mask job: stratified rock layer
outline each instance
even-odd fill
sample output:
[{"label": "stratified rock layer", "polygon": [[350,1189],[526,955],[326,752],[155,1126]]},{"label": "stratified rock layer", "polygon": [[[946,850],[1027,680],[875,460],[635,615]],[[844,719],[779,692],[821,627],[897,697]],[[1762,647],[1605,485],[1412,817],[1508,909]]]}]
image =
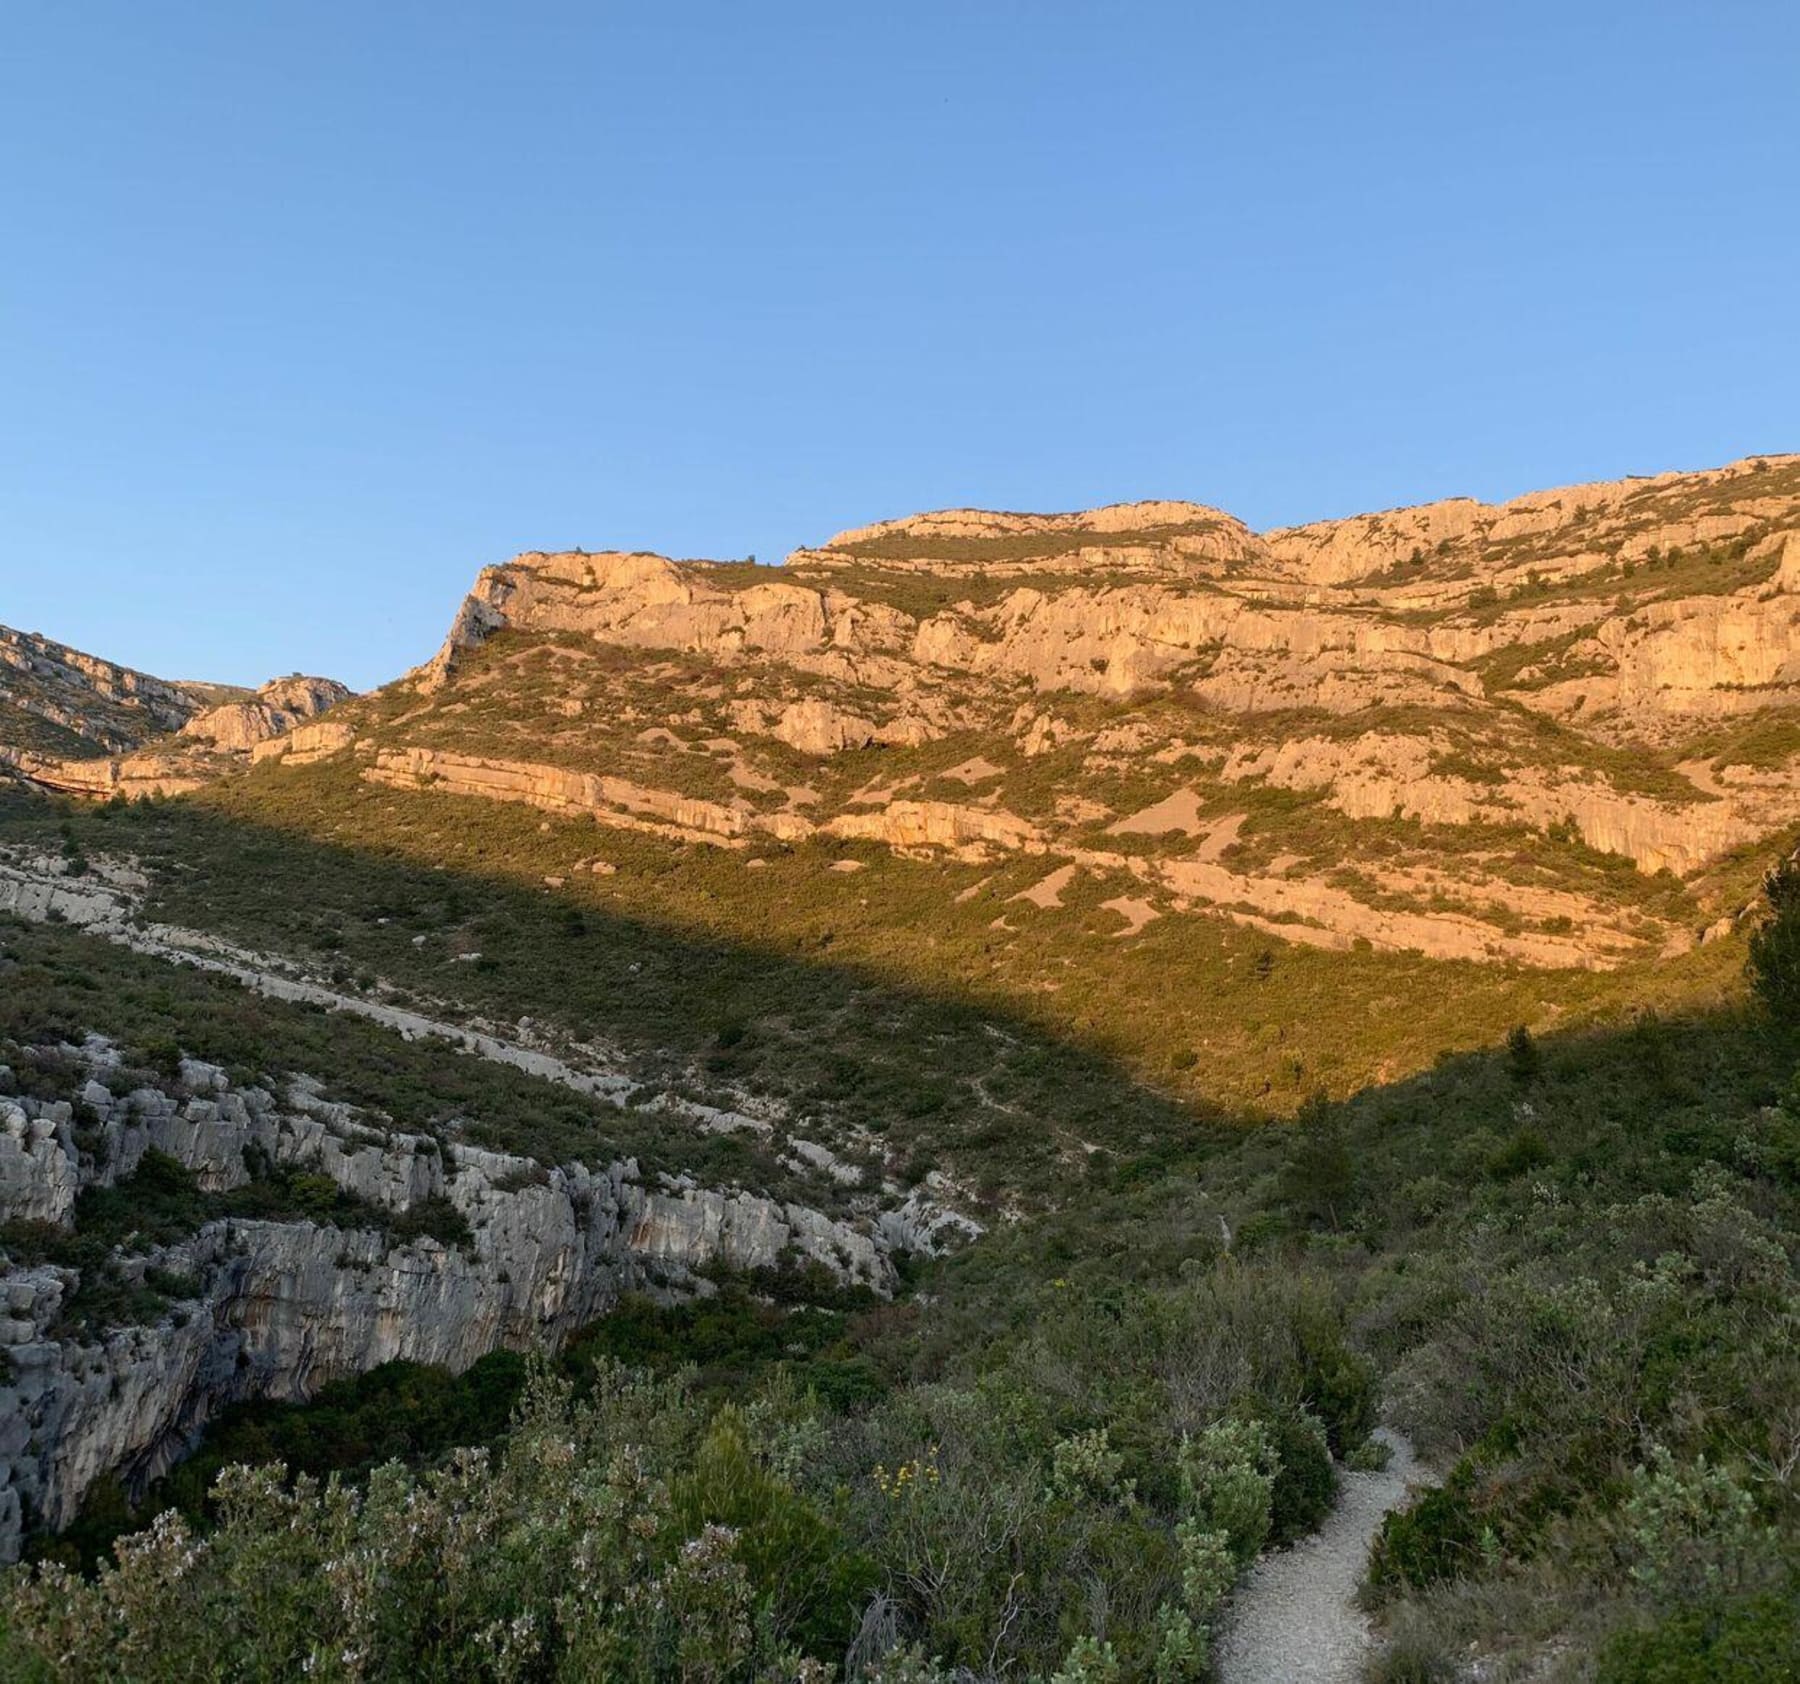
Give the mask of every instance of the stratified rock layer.
[{"label": "stratified rock layer", "polygon": [[[1780,456],[1698,473],[1575,487],[1490,506],[1466,499],[1262,534],[1204,504],[1144,502],[1054,517],[960,509],[856,528],[773,569],[615,552],[531,553],[483,573],[405,706],[337,715],[337,736],[266,748],[297,763],[354,750],[371,782],[506,800],[738,851],[842,841],[971,859],[1044,852],[1116,884],[1136,931],[1164,912],[1210,911],[1308,945],[1385,947],[1478,961],[1603,968],[1691,945],[1720,916],[1704,884],[1713,864],[1800,821],[1800,458]],[[1182,802],[1183,824],[1119,829],[1120,820]],[[1605,872],[1609,855],[1636,867],[1636,888]]]},{"label": "stratified rock layer", "polygon": [[592,1172],[377,1127],[350,1107],[322,1099],[317,1083],[297,1079],[284,1096],[232,1087],[221,1070],[189,1062],[182,1071],[185,1100],[145,1087],[118,1094],[120,1067],[106,1044],[93,1041],[79,1052],[95,1072],[78,1094],[86,1124],[78,1140],[72,1101],[0,1100],[0,1220],[70,1224],[81,1189],[126,1178],[152,1149],[178,1160],[210,1192],[244,1185],[257,1162],[299,1167],[396,1216],[431,1200],[446,1200],[469,1225],[466,1246],[290,1222],[229,1220],[207,1223],[190,1239],[127,1261],[125,1268],[192,1285],[158,1321],[83,1338],[57,1325],[79,1276],[68,1268],[45,1266],[0,1271],[0,1560],[15,1558],[26,1514],[54,1527],[68,1523],[94,1479],[114,1470],[139,1485],[178,1460],[221,1406],[247,1398],[306,1399],[321,1385],[398,1358],[461,1369],[492,1350],[551,1347],[633,1290],[665,1297],[703,1289],[692,1271],[710,1264],[768,1270],[794,1259],[816,1261],[845,1280],[887,1289],[892,1269],[875,1237],[804,1206],[679,1183],[647,1185],[631,1159]]}]

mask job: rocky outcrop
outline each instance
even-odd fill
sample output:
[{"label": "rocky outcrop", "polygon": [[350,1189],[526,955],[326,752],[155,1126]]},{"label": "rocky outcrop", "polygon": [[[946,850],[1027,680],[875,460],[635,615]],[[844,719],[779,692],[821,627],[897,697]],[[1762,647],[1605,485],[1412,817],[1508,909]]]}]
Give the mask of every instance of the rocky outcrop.
[{"label": "rocky outcrop", "polygon": [[117,757],[63,759],[0,748],[0,766],[7,766],[41,789],[100,801],[120,797],[132,799],[183,794],[203,787],[221,773],[222,767],[196,755],[148,750]]},{"label": "rocky outcrop", "polygon": [[296,675],[272,681],[254,693],[198,684],[172,684],[36,637],[0,627],[0,766],[42,788],[95,800],[185,794],[236,768],[254,748],[347,699],[351,692],[333,680]]},{"label": "rocky outcrop", "polygon": [[1044,540],[1043,553],[1065,553],[1071,540],[1083,545],[1099,539],[1192,539],[1197,549],[1208,545],[1223,556],[1250,554],[1254,538],[1241,521],[1219,509],[1183,500],[1144,500],[1061,514],[1034,514],[963,508],[917,514],[840,532],[812,555],[850,560],[866,559],[866,552],[880,545],[887,560],[897,551],[903,560],[914,555],[935,561],[931,547],[938,542]]},{"label": "rocky outcrop", "polygon": [[929,721],[903,711],[883,723],[816,698],[779,705],[756,700],[734,702],[729,713],[734,729],[771,738],[808,755],[826,756],[850,750],[881,746],[915,746],[934,740],[943,733]]},{"label": "rocky outcrop", "polygon": [[[804,753],[822,755],[875,745],[880,739],[881,727],[873,721],[822,701],[813,700],[788,704],[764,729],[765,733]],[[747,716],[740,711],[735,717],[743,720]]]},{"label": "rocky outcrop", "polygon": [[158,735],[177,730],[217,695],[213,687],[172,683],[74,649],[39,635],[0,626],[0,702],[88,744],[90,753],[124,752]]},{"label": "rocky outcrop", "polygon": [[824,592],[793,584],[766,568],[769,578],[746,582],[714,563],[679,563],[648,553],[525,554],[506,566],[484,570],[459,611],[446,642],[418,679],[426,690],[442,687],[454,670],[458,655],[508,626],[583,633],[626,648],[703,651],[717,659],[748,655],[793,656],[816,654],[827,648],[835,629],[833,609]]},{"label": "rocky outcrop", "polygon": [[882,573],[987,580],[1041,576],[1047,562],[1072,575],[1188,580],[1257,568],[1263,562],[1263,546],[1242,522],[1221,510],[1190,502],[1160,500],[1111,505],[1077,513],[1047,515],[967,509],[936,511],[841,532],[820,548],[796,552],[788,566],[806,574]]},{"label": "rocky outcrop", "polygon": [[282,736],[350,697],[349,688],[332,680],[295,674],[266,684],[251,698],[208,709],[184,723],[180,735],[223,752],[250,753],[260,744]]},{"label": "rocky outcrop", "polygon": [[[1764,707],[1794,686],[1797,670],[1794,566],[1778,560],[1800,516],[1800,488],[1787,485],[1800,458],[1778,458],[1699,474],[1562,489],[1491,507],[1466,499],[1257,536],[1220,512],[1191,504],[1128,505],[1065,517],[953,511],[855,530],[793,557],[783,570],[675,562],[650,554],[529,554],[482,574],[425,681],[441,686],[457,653],[503,630],[578,633],[615,648],[689,651],[726,665],[764,662],[912,696],[948,681],[1027,679],[1035,688],[1127,696],[1174,685],[1228,712],[1438,705],[1486,696],[1485,661],[1516,645],[1586,639],[1555,652],[1580,678],[1530,686],[1523,700],[1564,720],[1660,715],[1693,721]],[[883,721],[820,697],[778,706],[759,698],[735,704],[757,729],[812,754],[902,739]],[[1767,587],[1666,596],[1653,583],[1653,558],[1754,538],[1772,559]],[[984,596],[922,616],[881,600],[884,577],[976,579]],[[1645,584],[1565,603],[1536,601],[1531,589],[1635,566],[1643,558]],[[1485,617],[1467,610],[1499,587],[1520,596],[1517,608]],[[1160,565],[1104,566],[1124,536]]]},{"label": "rocky outcrop", "polygon": [[1311,584],[1334,586],[1387,577],[1397,568],[1449,553],[1512,546],[1527,552],[1522,560],[1597,553],[1617,542],[1618,553],[1631,560],[1691,545],[1722,542],[1738,536],[1771,514],[1791,514],[1791,492],[1776,493],[1772,508],[1758,507],[1769,494],[1758,476],[1792,466],[1800,457],[1750,458],[1718,469],[1576,485],[1531,493],[1494,506],[1463,496],[1417,506],[1270,531],[1264,536],[1269,554]]},{"label": "rocky outcrop", "polygon": [[297,726],[286,734],[255,743],[251,751],[252,764],[260,764],[267,760],[278,760],[294,766],[310,764],[345,751],[355,743],[357,735],[354,725],[333,720],[321,720]]},{"label": "rocky outcrop", "polygon": [[742,801],[724,805],[638,785],[625,780],[538,764],[479,759],[423,749],[379,752],[362,777],[385,786],[520,802],[568,816],[585,817],[608,826],[644,831],[676,839],[741,849],[757,836],[792,843],[818,836],[876,842],[899,848],[934,848],[974,856],[987,848],[1041,852],[1046,843],[1036,826],[1008,812],[952,802],[893,799],[871,812],[843,812],[820,826],[791,811],[759,812]]},{"label": "rocky outcrop", "polygon": [[1005,811],[956,803],[893,799],[874,812],[840,814],[824,827],[827,834],[844,839],[879,842],[895,848],[929,848],[946,850],[964,857],[983,858],[987,850],[1041,854],[1046,846],[1042,833],[1033,824]]},{"label": "rocky outcrop", "polygon": [[1562,663],[1579,669],[1577,676],[1545,683],[1523,698],[1533,708],[1559,718],[1580,719],[1609,735],[1667,740],[1685,727],[1767,711],[1775,706],[1800,704],[1800,532],[1777,533],[1750,554],[1767,557],[1773,568],[1767,583],[1729,594],[1696,595],[1633,605],[1595,623],[1561,655]]},{"label": "rocky outcrop", "polygon": [[1523,825],[1540,831],[1568,825],[1594,850],[1626,856],[1643,872],[1671,871],[1682,876],[1760,833],[1756,820],[1729,800],[1693,799],[1682,803],[1623,791],[1579,768],[1515,764],[1507,777],[1480,777],[1437,770],[1456,761],[1455,743],[1447,734],[1407,735],[1376,731],[1348,739],[1298,737],[1279,744],[1235,750],[1224,761],[1220,775],[1229,782],[1254,781],[1297,791],[1326,790],[1331,804],[1351,818],[1378,820],[1398,817],[1439,825]]},{"label": "rocky outcrop", "polygon": [[281,1099],[260,1088],[237,1091],[216,1067],[185,1063],[180,1100],[152,1088],[114,1094],[122,1073],[110,1047],[92,1040],[80,1051],[93,1072],[74,1102],[0,1101],[0,1218],[68,1224],[80,1189],[128,1177],[152,1148],[179,1160],[206,1189],[225,1190],[249,1181],[258,1162],[298,1166],[397,1216],[433,1199],[450,1203],[469,1227],[466,1245],[420,1238],[399,1244],[379,1228],[346,1232],[305,1222],[224,1220],[205,1224],[190,1240],[122,1260],[125,1271],[188,1284],[159,1321],[83,1340],[58,1325],[79,1277],[51,1265],[0,1272],[0,1560],[15,1556],[25,1516],[64,1525],[95,1478],[114,1470],[141,1484],[181,1457],[219,1407],[249,1397],[304,1399],[325,1383],[400,1358],[460,1369],[495,1348],[543,1348],[607,1311],[627,1289],[665,1297],[706,1289],[694,1271],[713,1263],[753,1269],[814,1260],[844,1279],[886,1290],[892,1279],[887,1231],[740,1191],[699,1189],[684,1179],[648,1184],[630,1159],[592,1171],[579,1164],[557,1166],[383,1127],[299,1078]]},{"label": "rocky outcrop", "polygon": [[[1498,928],[1475,912],[1417,910],[1365,901],[1349,890],[1286,876],[1232,870],[1216,857],[1235,844],[1240,813],[1222,837],[1203,839],[1191,857],[1153,863],[1083,847],[999,807],[888,796],[871,810],[841,812],[818,826],[794,813],[750,814],[541,765],[475,762],[414,749],[403,758],[384,756],[363,776],[394,787],[430,787],[449,793],[518,801],[612,825],[738,848],[759,833],[798,843],[817,836],[984,862],[1007,854],[1059,854],[1100,873],[1131,873],[1160,882],[1186,908],[1205,906],[1287,940],[1346,950],[1360,944],[1440,958],[1564,968],[1608,968],[1631,956],[1642,944],[1619,928],[1613,914],[1582,897],[1526,890],[1477,874],[1462,885],[1478,905],[1504,908],[1509,918],[1582,920],[1579,935]],[[1279,751],[1240,751],[1223,768],[1227,778],[1331,789],[1333,802],[1352,817],[1388,818],[1398,813],[1432,823],[1570,823],[1595,847],[1632,856],[1648,870],[1686,868],[1743,827],[1730,808],[1716,805],[1712,831],[1694,823],[1689,810],[1644,799],[1542,783],[1496,789],[1453,777],[1429,775],[1430,748],[1376,736],[1372,746],[1305,739]],[[1428,886],[1408,882],[1403,893],[1434,901],[1456,885],[1447,875]]]},{"label": "rocky outcrop", "polygon": [[0,1222],[17,1220],[63,1224],[69,1221],[82,1184],[77,1160],[70,1151],[66,1133],[73,1110],[66,1102],[50,1110],[28,1109],[15,1101],[0,1098]]},{"label": "rocky outcrop", "polygon": [[1319,881],[1246,874],[1198,858],[1164,863],[1159,876],[1178,896],[1217,907],[1233,920],[1300,944],[1344,951],[1360,945],[1454,961],[1515,963],[1551,969],[1608,969],[1630,955],[1638,945],[1606,925],[1594,924],[1574,936],[1503,930],[1488,920],[1465,913],[1417,911],[1374,903],[1350,892]]},{"label": "rocky outcrop", "polygon": [[755,833],[779,839],[797,839],[811,834],[813,827],[793,813],[759,813],[746,802],[718,803],[647,787],[620,778],[570,771],[541,764],[493,760],[422,749],[382,750],[362,775],[369,781],[399,788],[425,789],[525,803],[565,815],[590,817],[605,824],[663,835],[674,839],[740,847]]}]

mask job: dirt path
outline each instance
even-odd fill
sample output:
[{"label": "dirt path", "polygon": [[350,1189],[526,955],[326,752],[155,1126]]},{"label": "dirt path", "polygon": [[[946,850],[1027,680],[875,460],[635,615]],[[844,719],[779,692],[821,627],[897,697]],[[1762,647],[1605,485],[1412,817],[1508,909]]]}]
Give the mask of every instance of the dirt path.
[{"label": "dirt path", "polygon": [[1338,1503],[1320,1530],[1291,1548],[1265,1557],[1252,1571],[1235,1596],[1216,1650],[1220,1684],[1356,1684],[1371,1644],[1369,1625],[1352,1601],[1364,1574],[1371,1544],[1384,1516],[1404,1501],[1409,1485],[1421,1482],[1411,1445],[1383,1428],[1375,1435],[1390,1446],[1392,1458],[1384,1472],[1344,1473]]}]

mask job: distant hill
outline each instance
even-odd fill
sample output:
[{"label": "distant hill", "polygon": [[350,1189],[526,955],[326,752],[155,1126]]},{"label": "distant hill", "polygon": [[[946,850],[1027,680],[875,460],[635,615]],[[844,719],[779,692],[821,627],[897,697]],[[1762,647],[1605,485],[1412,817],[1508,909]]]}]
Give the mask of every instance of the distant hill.
[{"label": "distant hill", "polygon": [[160,793],[196,787],[229,768],[231,757],[346,699],[352,692],[336,681],[293,675],[252,690],[234,686],[165,680],[74,649],[37,634],[0,626],[0,765],[44,787],[81,794]]}]

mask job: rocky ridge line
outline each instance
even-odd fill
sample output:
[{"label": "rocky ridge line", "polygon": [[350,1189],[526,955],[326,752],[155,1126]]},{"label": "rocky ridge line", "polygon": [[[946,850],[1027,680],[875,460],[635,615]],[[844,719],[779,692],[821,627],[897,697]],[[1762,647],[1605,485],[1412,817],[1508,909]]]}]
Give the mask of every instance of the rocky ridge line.
[{"label": "rocky ridge line", "polygon": [[178,794],[199,788],[246,759],[257,744],[284,735],[349,698],[353,692],[333,680],[297,674],[273,680],[253,692],[222,686],[166,681],[28,633],[0,626],[0,702],[92,745],[88,752],[71,754],[0,741],[0,767],[48,790],[95,798]]}]

